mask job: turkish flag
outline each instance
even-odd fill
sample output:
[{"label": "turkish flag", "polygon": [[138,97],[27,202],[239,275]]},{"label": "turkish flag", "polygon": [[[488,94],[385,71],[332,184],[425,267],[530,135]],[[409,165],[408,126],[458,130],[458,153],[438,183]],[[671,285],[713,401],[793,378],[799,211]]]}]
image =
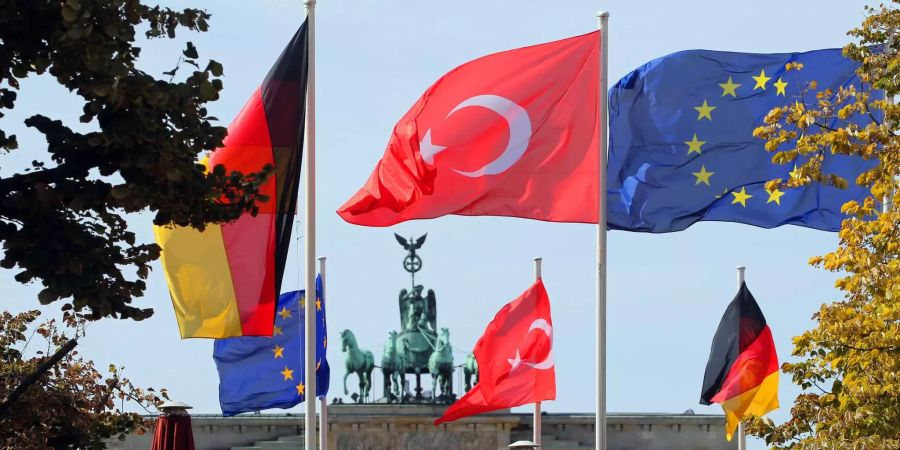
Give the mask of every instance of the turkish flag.
[{"label": "turkish flag", "polygon": [[555,400],[556,394],[555,367],[552,356],[552,338],[553,332],[549,300],[543,281],[539,280],[519,297],[506,305],[496,314],[475,346],[474,353],[479,369],[478,383],[468,392],[445,411],[444,415],[435,421],[435,425],[473,415],[547,400]]},{"label": "turkish flag", "polygon": [[599,35],[594,33],[489,55],[455,68],[430,87],[395,126],[385,153],[364,186],[337,211],[349,223],[371,226],[387,226],[408,220],[433,218],[449,214],[466,215],[511,216],[558,222],[598,223],[599,159]]}]

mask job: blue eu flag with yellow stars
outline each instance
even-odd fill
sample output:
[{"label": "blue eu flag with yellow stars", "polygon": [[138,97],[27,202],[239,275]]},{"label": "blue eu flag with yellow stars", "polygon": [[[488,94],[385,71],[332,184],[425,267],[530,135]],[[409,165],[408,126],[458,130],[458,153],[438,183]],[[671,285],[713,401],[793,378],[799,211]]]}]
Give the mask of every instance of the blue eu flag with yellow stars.
[{"label": "blue eu flag with yellow stars", "polygon": [[[225,416],[271,408],[290,408],[305,400],[304,351],[305,347],[304,324],[305,291],[301,290],[280,294],[277,305],[277,313],[272,337],[239,337],[216,340],[214,346],[214,358],[220,378],[219,398],[222,411]],[[317,277],[316,284],[318,295],[316,300],[317,344],[316,397],[323,397],[328,393],[330,372],[326,357],[327,335],[324,298],[322,292],[321,279]]]},{"label": "blue eu flag with yellow stars", "polygon": [[[861,83],[855,73],[858,63],[843,57],[839,48],[801,53],[757,54],[696,50],[679,52],[651,61],[621,79],[609,92],[610,135],[608,169],[608,225],[610,229],[649,232],[681,231],[698,221],[729,221],[769,228],[790,224],[831,231],[838,230],[845,216],[840,210],[845,201],[865,199],[869,191],[855,184],[855,177],[873,164],[854,157],[826,154],[822,170],[843,176],[850,183],[846,190],[813,183],[801,189],[765,189],[766,182],[779,178],[786,181],[796,166],[771,163],[772,154],[764,150],[764,141],[751,135],[772,108],[798,102],[814,106],[817,93],[808,91],[809,81],[817,81],[817,91],[832,90]],[[801,63],[804,69],[787,71],[786,63]]]}]

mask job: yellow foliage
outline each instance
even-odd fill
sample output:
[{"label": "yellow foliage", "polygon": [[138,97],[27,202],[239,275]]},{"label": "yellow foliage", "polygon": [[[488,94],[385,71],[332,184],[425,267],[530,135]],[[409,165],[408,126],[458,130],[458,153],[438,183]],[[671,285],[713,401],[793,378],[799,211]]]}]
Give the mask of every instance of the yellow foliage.
[{"label": "yellow foliage", "polygon": [[[748,430],[776,449],[819,449],[900,450],[900,185],[900,139],[900,108],[888,100],[900,94],[900,58],[897,51],[881,52],[890,36],[900,35],[900,13],[895,6],[900,0],[894,0],[890,5],[870,10],[862,25],[849,33],[860,41],[845,47],[844,55],[861,62],[858,74],[867,84],[860,91],[853,87],[818,92],[816,82],[805,87],[815,98],[815,102],[805,105],[799,102],[773,110],[766,117],[765,125],[754,130],[753,135],[764,140],[775,164],[797,164],[788,180],[771,180],[766,187],[795,188],[817,182],[845,188],[850,182],[866,187],[872,195],[861,202],[848,202],[841,210],[852,217],[844,221],[838,235],[840,244],[834,252],[810,258],[809,264],[842,274],[834,285],[845,294],[843,299],[822,305],[814,315],[816,327],[793,339],[795,362],[785,363],[781,369],[805,390],[795,401],[788,422],[776,425],[769,419],[753,419]],[[852,181],[823,171],[822,163],[826,154],[855,155],[878,163]],[[786,70],[802,70],[796,64],[788,63]],[[888,211],[882,211],[882,203],[888,204]]]}]

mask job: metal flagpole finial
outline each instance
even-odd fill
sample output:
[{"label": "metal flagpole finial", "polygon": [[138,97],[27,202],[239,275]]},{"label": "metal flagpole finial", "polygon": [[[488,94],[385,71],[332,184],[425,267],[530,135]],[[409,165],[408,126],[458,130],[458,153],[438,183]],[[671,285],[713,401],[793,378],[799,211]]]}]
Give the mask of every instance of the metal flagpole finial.
[{"label": "metal flagpole finial", "polygon": [[310,7],[314,7],[316,4],[316,0],[305,0],[304,3],[306,5]]},{"label": "metal flagpole finial", "polygon": [[610,15],[608,11],[598,11],[597,13],[597,17],[600,19],[604,19],[609,18],[609,14]]}]

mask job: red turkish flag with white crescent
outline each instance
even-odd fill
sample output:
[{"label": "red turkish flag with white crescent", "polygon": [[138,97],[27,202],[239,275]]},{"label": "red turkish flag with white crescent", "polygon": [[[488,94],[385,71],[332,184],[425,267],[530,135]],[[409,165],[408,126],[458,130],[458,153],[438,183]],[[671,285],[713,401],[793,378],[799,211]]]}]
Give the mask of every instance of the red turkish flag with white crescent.
[{"label": "red turkish flag with white crescent", "polygon": [[337,211],[349,223],[371,226],[387,226],[413,219],[433,218],[449,214],[468,215],[511,216],[558,222],[597,223],[599,194],[599,34],[594,33],[489,55],[459,66],[445,75],[429,88],[396,125],[384,155],[363,187]]},{"label": "red turkish flag with white crescent", "polygon": [[474,354],[478,364],[478,383],[445,411],[444,415],[435,421],[435,425],[486,412],[547,400],[554,400],[556,396],[555,366],[552,353],[553,331],[549,298],[542,281],[540,279],[519,297],[506,305],[496,314],[475,346]]}]

